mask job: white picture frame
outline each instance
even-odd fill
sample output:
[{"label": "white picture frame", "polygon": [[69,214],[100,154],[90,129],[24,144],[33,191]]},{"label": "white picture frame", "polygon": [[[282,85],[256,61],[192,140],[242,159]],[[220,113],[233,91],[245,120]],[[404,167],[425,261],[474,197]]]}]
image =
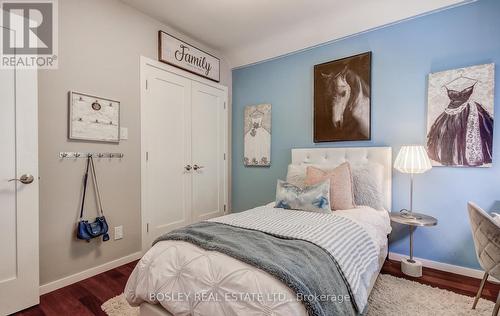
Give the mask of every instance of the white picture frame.
[{"label": "white picture frame", "polygon": [[69,91],[69,128],[68,138],[74,140],[80,140],[102,142],[120,143],[120,102],[115,100],[78,92],[74,91]]}]

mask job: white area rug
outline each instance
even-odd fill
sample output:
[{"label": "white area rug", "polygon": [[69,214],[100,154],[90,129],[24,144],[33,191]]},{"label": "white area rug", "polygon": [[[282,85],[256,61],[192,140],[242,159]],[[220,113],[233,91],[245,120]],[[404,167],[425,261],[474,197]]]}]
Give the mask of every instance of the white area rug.
[{"label": "white area rug", "polygon": [[105,302],[101,307],[101,308],[107,315],[112,316],[135,316],[139,315],[139,307],[133,307],[129,305],[125,298],[124,294],[115,297]]},{"label": "white area rug", "polygon": [[437,315],[446,316],[459,315],[463,316],[474,315],[491,315],[494,305],[491,301],[480,299],[475,310],[471,310],[472,303],[474,298],[462,295],[449,291],[436,288],[405,279],[394,277],[390,275],[381,274],[378,278],[374,288],[369,298],[369,305],[368,316],[389,315],[406,315],[433,316]]},{"label": "white area rug", "polygon": [[[381,274],[378,279],[372,292],[369,299],[369,303],[368,316],[404,316],[408,315],[431,316],[439,315],[444,316],[448,316],[491,315],[494,306],[493,302],[481,299],[478,304],[475,311],[470,309],[474,298],[457,294],[453,292],[432,287],[404,279]],[[100,308],[110,316],[135,316],[139,315],[139,309],[129,306],[122,294],[105,302]]]}]

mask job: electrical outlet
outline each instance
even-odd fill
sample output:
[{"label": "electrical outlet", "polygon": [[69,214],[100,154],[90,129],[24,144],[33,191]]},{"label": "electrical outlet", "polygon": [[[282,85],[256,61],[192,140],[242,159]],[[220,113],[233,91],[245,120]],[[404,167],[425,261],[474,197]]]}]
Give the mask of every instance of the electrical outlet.
[{"label": "electrical outlet", "polygon": [[120,130],[120,139],[123,140],[127,140],[128,138],[128,128],[124,127],[121,127]]},{"label": "electrical outlet", "polygon": [[123,226],[118,226],[114,228],[114,239],[117,240],[122,239],[123,237]]}]

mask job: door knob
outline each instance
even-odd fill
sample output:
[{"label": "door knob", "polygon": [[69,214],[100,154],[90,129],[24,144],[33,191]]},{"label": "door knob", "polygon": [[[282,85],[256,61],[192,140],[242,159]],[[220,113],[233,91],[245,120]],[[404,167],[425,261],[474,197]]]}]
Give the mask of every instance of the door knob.
[{"label": "door knob", "polygon": [[190,171],[192,169],[191,165],[187,165],[184,167],[186,171]]},{"label": "door knob", "polygon": [[12,179],[8,180],[9,182],[14,181],[18,181],[24,184],[30,184],[34,181],[34,177],[30,174],[24,174],[18,179]]},{"label": "door knob", "polygon": [[193,167],[193,168],[195,171],[201,169],[205,167],[203,166],[199,166],[195,164]]}]

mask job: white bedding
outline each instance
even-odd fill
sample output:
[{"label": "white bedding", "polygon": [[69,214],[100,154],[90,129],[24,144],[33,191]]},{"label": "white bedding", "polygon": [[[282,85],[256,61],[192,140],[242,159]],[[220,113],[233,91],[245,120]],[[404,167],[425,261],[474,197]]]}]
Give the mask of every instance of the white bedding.
[{"label": "white bedding", "polygon": [[[125,293],[128,301],[133,305],[139,305],[144,302],[156,304],[160,303],[166,310],[175,315],[260,315],[273,313],[277,315],[308,315],[304,305],[295,299],[296,295],[287,287],[268,273],[218,252],[206,251],[189,243],[178,241],[163,241],[158,243],[148,251],[135,268],[126,286]],[[353,220],[366,230],[381,254],[387,245],[387,234],[391,231],[388,213],[365,207],[355,209],[335,212],[335,214]],[[158,296],[150,294],[163,293]]]},{"label": "white bedding", "polygon": [[348,218],[356,222],[364,228],[367,232],[371,236],[378,247],[382,249],[387,247],[387,236],[391,231],[390,219],[388,211],[384,211],[374,210],[373,208],[362,206],[355,209],[347,210],[340,210],[333,212],[337,215]]},{"label": "white bedding", "polygon": [[[340,210],[334,211],[334,214],[353,220],[363,227],[373,239],[376,244],[379,248],[387,248],[387,235],[392,231],[389,214],[386,210],[376,210],[368,206],[358,206],[357,208],[345,210]],[[276,202],[271,202],[265,206],[268,207],[273,207]]]}]

